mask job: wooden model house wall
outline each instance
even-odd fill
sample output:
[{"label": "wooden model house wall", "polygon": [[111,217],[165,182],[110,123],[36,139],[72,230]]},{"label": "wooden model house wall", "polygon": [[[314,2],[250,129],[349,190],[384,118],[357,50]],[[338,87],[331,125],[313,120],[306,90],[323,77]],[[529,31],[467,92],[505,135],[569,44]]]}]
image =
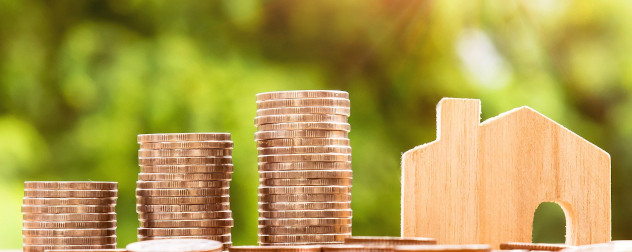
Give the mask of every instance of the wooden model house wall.
[{"label": "wooden model house wall", "polygon": [[566,219],[566,243],[575,245],[606,242],[611,240],[611,196],[610,159],[609,154],[543,115],[527,107],[516,108],[480,124],[480,101],[473,99],[459,99],[447,98],[440,101],[437,110],[437,140],[420,146],[403,153],[402,161],[402,235],[414,237],[434,237],[442,244],[456,244],[479,243],[497,245],[503,242],[531,242],[534,212],[541,202],[554,202],[562,206]]}]

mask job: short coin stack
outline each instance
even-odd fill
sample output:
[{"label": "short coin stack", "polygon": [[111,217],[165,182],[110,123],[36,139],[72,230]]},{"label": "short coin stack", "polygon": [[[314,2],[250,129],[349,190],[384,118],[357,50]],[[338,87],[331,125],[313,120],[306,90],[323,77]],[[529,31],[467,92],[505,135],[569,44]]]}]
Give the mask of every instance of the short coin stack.
[{"label": "short coin stack", "polygon": [[221,242],[227,247],[231,245],[231,229],[233,222],[229,201],[229,186],[233,172],[232,157],[233,142],[229,133],[175,133],[171,134],[145,134],[137,136],[140,145],[139,156],[140,170],[136,193],[137,197],[137,212],[139,216],[138,240],[145,240],[181,238],[194,238],[215,240]]},{"label": "short coin stack", "polygon": [[24,186],[24,194],[22,210],[23,216],[23,251],[41,251],[53,249],[116,249],[116,216],[115,209],[117,198],[117,182],[96,182],[88,181],[82,182],[60,181],[25,181]]},{"label": "short coin stack", "polygon": [[350,104],[348,93],[343,91],[284,91],[257,94],[257,116],[254,124],[259,128],[254,137],[257,143],[260,181],[259,194],[259,244],[264,245],[299,245],[341,243],[351,234],[351,184],[352,180],[351,159],[351,150],[348,134],[350,127],[347,120],[350,114]]}]

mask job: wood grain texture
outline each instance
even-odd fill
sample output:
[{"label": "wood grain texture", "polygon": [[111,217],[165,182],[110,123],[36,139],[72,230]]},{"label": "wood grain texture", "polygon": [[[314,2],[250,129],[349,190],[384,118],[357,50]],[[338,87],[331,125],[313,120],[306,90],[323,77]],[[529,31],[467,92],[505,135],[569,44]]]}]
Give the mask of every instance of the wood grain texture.
[{"label": "wood grain texture", "polygon": [[480,101],[472,99],[458,99],[446,98],[441,100],[437,108],[437,140],[414,148],[402,155],[402,237],[435,237],[440,244],[462,244],[475,243],[490,244],[497,248],[501,242],[531,242],[533,218],[536,208],[543,202],[555,202],[561,206],[566,216],[566,244],[577,245],[606,242],[611,240],[611,194],[610,159],[609,154],[541,114],[528,107],[517,108],[480,123]]}]

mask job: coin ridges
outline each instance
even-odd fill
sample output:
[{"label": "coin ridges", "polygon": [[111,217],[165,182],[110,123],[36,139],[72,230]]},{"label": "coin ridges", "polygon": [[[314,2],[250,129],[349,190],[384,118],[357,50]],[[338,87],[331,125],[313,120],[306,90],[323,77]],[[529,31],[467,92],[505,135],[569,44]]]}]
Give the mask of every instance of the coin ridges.
[{"label": "coin ridges", "polygon": [[351,200],[351,194],[305,194],[283,195],[267,195],[259,195],[259,201],[262,202],[346,202]]},{"label": "coin ridges", "polygon": [[181,197],[177,196],[167,197],[149,197],[137,196],[136,204],[151,205],[193,205],[202,204],[225,203],[229,203],[231,199],[227,196],[205,196]]},{"label": "coin ridges", "polygon": [[103,228],[101,229],[23,229],[21,233],[25,236],[37,236],[52,237],[61,236],[65,237],[80,236],[111,236],[116,235],[116,229],[112,228]]},{"label": "coin ridges", "polygon": [[295,146],[293,147],[278,147],[258,148],[259,155],[269,155],[292,154],[311,154],[324,153],[328,153],[351,154],[351,146]]},{"label": "coin ridges", "polygon": [[139,157],[198,157],[229,156],[233,153],[231,149],[160,149],[156,150],[152,149],[141,149],[137,152]]},{"label": "coin ridges", "polygon": [[269,100],[284,99],[307,98],[340,98],[349,99],[349,95],[348,92],[337,90],[298,90],[294,91],[279,91],[260,93],[256,94],[256,100],[259,101]]},{"label": "coin ridges", "polygon": [[193,181],[216,180],[228,180],[232,179],[232,173],[139,173],[139,180],[146,181]]},{"label": "coin ridges", "polygon": [[118,186],[118,182],[111,182],[89,181],[24,181],[24,189],[36,189],[59,190],[116,190]]},{"label": "coin ridges", "polygon": [[293,99],[288,99],[266,100],[261,100],[256,102],[257,110],[274,108],[299,107],[311,107],[315,106],[322,107],[350,107],[350,100],[345,98],[297,98]]},{"label": "coin ridges", "polygon": [[275,171],[259,171],[260,178],[265,179],[289,179],[312,178],[352,178],[353,172],[350,170],[303,170],[299,171],[285,171],[281,172]]},{"label": "coin ridges", "polygon": [[143,157],[139,158],[139,165],[195,165],[218,164],[232,164],[232,159],[229,155],[225,157],[158,157],[146,158],[148,157],[143,158]]},{"label": "coin ridges", "polygon": [[197,188],[193,189],[136,189],[136,196],[155,196],[159,197],[174,196],[219,196],[228,194],[228,188]]},{"label": "coin ridges", "polygon": [[333,130],[351,132],[351,127],[349,123],[338,123],[316,122],[292,122],[290,123],[284,123],[266,124],[257,126],[257,129],[261,131],[269,131],[292,130]]},{"label": "coin ridges", "polygon": [[198,219],[196,220],[140,220],[140,226],[144,228],[183,228],[206,227],[210,228],[215,227],[233,227],[234,223],[233,219]]},{"label": "coin ridges", "polygon": [[322,106],[307,106],[303,107],[290,107],[276,108],[262,109],[258,109],[256,115],[259,116],[277,115],[290,114],[329,114],[350,116],[350,107]]},{"label": "coin ridges", "polygon": [[312,234],[290,235],[259,235],[259,240],[262,242],[342,242],[345,238],[350,236],[350,233],[343,233],[339,234]]},{"label": "coin ridges", "polygon": [[263,226],[258,228],[259,234],[274,235],[313,234],[320,234],[343,233],[351,233],[351,225],[344,226],[340,226],[301,226],[297,227],[293,226],[286,227],[270,226]]},{"label": "coin ridges", "polygon": [[186,220],[209,219],[230,219],[232,215],[231,211],[202,211],[200,212],[162,212],[150,213],[152,212],[138,214],[139,220],[143,221],[148,220]]},{"label": "coin ridges", "polygon": [[350,145],[350,140],[347,138],[287,138],[283,139],[279,139],[257,140],[257,147],[261,148],[264,147],[278,147],[301,146],[323,146],[327,145],[348,146]]},{"label": "coin ridges", "polygon": [[208,140],[224,141],[231,140],[231,136],[230,133],[159,133],[157,134],[139,134],[136,140],[140,143],[149,142],[154,142],[191,141],[210,141]]},{"label": "coin ridges", "polygon": [[24,192],[24,197],[37,198],[108,198],[117,197],[118,195],[117,190],[37,190],[26,189]]},{"label": "coin ridges", "polygon": [[140,143],[140,148],[143,149],[187,149],[208,148],[233,149],[233,141],[184,141],[182,142],[146,142]]},{"label": "coin ridges", "polygon": [[258,188],[259,194],[307,194],[305,193],[312,194],[319,194],[342,193],[351,193],[351,188],[348,186],[289,186],[269,187],[263,186]]},{"label": "coin ridges", "polygon": [[116,228],[116,220],[111,221],[23,221],[23,228],[32,229],[48,229],[50,228],[55,229],[69,229],[92,228]]},{"label": "coin ridges", "polygon": [[53,244],[66,245],[89,245],[108,244],[112,244],[116,243],[116,236],[108,236],[86,237],[37,237],[23,236],[23,244],[36,245],[49,245]]},{"label": "coin ridges", "polygon": [[351,202],[286,202],[264,203],[260,202],[258,206],[260,210],[268,211],[289,210],[317,210],[340,209],[351,209]]},{"label": "coin ridges", "polygon": [[292,154],[288,155],[258,155],[258,161],[262,163],[273,163],[296,162],[313,162],[317,161],[326,162],[351,162],[351,155],[347,154]]},{"label": "coin ridges", "polygon": [[225,203],[219,203],[217,204],[191,205],[137,205],[136,208],[137,212],[185,212],[206,211],[223,211],[230,210],[230,205]]},{"label": "coin ridges", "polygon": [[352,182],[352,178],[338,179],[327,179],[311,178],[306,179],[260,179],[260,185],[265,186],[317,186],[340,185],[346,185],[351,186]]},{"label": "coin ridges", "polygon": [[345,138],[349,136],[347,131],[320,130],[282,130],[280,131],[259,131],[255,133],[255,140],[283,139],[294,138]]},{"label": "coin ridges", "polygon": [[23,205],[107,205],[116,204],[117,199],[116,197],[108,198],[32,198],[27,197],[23,198]]},{"label": "coin ridges", "polygon": [[233,172],[233,164],[212,164],[206,165],[151,165],[147,166],[143,165],[140,166],[140,172],[143,173],[203,173],[226,172]]},{"label": "coin ridges", "polygon": [[343,210],[286,210],[264,211],[259,211],[259,216],[263,218],[347,218],[352,216],[352,210],[345,209]]},{"label": "coin ridges", "polygon": [[231,227],[217,228],[213,227],[207,228],[191,228],[184,227],[180,228],[138,228],[138,234],[145,236],[187,236],[210,235],[223,235],[230,234],[231,230]]},{"label": "coin ridges", "polygon": [[57,214],[59,213],[52,214],[30,213],[23,213],[23,220],[26,221],[79,221],[112,221],[116,220],[116,215],[115,211],[110,213],[77,213]]},{"label": "coin ridges", "polygon": [[351,218],[289,218],[285,219],[277,218],[272,219],[264,218],[259,218],[259,225],[268,226],[318,226],[341,225],[351,225]]},{"label": "coin ridges", "polygon": [[304,170],[351,170],[351,162],[333,162],[311,161],[307,162],[295,162],[273,163],[259,163],[257,168],[261,171],[281,171]]},{"label": "coin ridges", "polygon": [[180,189],[187,188],[207,188],[228,187],[230,184],[230,182],[225,180],[208,180],[206,181],[202,180],[200,181],[137,181],[136,185],[138,189],[175,189],[182,188]]},{"label": "coin ridges", "polygon": [[348,117],[343,115],[338,115],[316,114],[291,114],[289,115],[279,115],[263,116],[255,117],[255,125],[261,125],[275,123],[302,122],[324,122],[345,123],[348,121]]},{"label": "coin ridges", "polygon": [[22,205],[22,213],[104,213],[115,212],[115,205],[82,205],[62,206],[40,205]]}]

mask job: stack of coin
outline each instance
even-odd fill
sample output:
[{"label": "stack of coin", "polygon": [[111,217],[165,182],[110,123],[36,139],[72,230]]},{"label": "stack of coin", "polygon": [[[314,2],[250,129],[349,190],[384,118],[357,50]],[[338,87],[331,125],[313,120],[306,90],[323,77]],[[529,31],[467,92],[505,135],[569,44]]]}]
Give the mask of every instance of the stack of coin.
[{"label": "stack of coin", "polygon": [[140,145],[139,156],[140,170],[136,193],[137,197],[137,212],[139,216],[138,240],[144,240],[186,238],[210,239],[222,242],[227,247],[231,245],[231,229],[233,221],[229,203],[229,186],[233,172],[232,157],[233,142],[229,133],[175,133],[171,134],[145,134],[137,136]]},{"label": "stack of coin", "polygon": [[260,177],[259,198],[259,245],[299,245],[341,243],[351,234],[351,184],[352,180],[351,159],[351,150],[348,134],[350,127],[347,120],[350,113],[350,102],[346,91],[283,91],[257,94],[257,116],[254,121],[258,129],[254,136],[258,147],[259,173]]},{"label": "stack of coin", "polygon": [[115,209],[117,197],[117,182],[100,182],[84,181],[80,182],[62,181],[28,181],[24,183],[25,187],[22,210],[23,216],[23,250],[40,252],[50,249],[116,249],[116,216]]}]

